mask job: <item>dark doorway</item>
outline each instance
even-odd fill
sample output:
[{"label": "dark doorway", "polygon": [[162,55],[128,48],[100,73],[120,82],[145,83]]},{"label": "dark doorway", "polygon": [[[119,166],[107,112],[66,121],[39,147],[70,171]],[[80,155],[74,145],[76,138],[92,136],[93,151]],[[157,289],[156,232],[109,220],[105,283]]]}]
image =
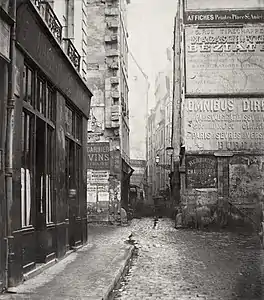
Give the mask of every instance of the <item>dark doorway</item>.
[{"label": "dark doorway", "polygon": [[46,130],[45,129],[45,125],[46,125],[44,121],[36,117],[36,134],[35,167],[35,179],[36,213],[36,218],[35,227],[37,236],[36,255],[36,261],[40,263],[45,261],[46,256],[45,249],[43,241],[44,233],[46,228],[45,199],[46,198],[45,191],[46,193],[45,184],[45,165],[46,157],[45,134]]},{"label": "dark doorway", "polygon": [[75,224],[77,213],[76,209],[77,205],[77,201],[76,197],[77,191],[77,185],[75,173],[76,173],[75,154],[75,144],[72,140],[68,139],[66,139],[66,176],[67,190],[66,188],[67,193],[69,208],[68,214],[69,222],[68,241],[70,248],[75,246]]}]

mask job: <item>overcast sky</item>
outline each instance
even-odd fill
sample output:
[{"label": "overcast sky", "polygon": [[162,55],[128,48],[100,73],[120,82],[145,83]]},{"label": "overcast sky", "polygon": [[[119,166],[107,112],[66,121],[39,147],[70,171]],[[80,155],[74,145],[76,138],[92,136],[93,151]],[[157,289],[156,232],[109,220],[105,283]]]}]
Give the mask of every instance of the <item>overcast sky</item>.
[{"label": "overcast sky", "polygon": [[[156,74],[161,71],[166,63],[166,48],[172,46],[173,42],[173,29],[174,19],[176,12],[177,0],[131,0],[131,4],[128,5],[128,20],[129,46],[130,50],[146,74],[149,76],[152,87],[151,91],[153,95],[153,86]],[[150,99],[153,97],[150,94]]]}]

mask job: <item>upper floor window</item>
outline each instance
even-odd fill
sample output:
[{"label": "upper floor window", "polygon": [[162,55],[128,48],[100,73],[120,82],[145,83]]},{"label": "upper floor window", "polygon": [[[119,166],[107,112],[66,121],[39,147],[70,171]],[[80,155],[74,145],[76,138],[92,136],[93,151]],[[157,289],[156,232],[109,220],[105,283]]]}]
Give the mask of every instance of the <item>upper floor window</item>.
[{"label": "upper floor window", "polygon": [[[23,83],[23,100],[29,104],[31,108],[35,109],[46,118],[52,121],[54,121],[55,114],[55,110],[54,91],[48,81],[38,71],[34,70],[25,64],[24,66]],[[36,78],[36,84],[34,83]]]},{"label": "upper floor window", "polygon": [[26,65],[24,65],[23,78],[23,100],[27,102],[33,106],[34,105],[33,101],[33,97],[34,81],[33,70],[29,67]]},{"label": "upper floor window", "polygon": [[65,121],[66,133],[74,138],[79,141],[81,141],[82,133],[82,117],[74,110],[70,107],[71,106],[66,105],[65,110]]}]

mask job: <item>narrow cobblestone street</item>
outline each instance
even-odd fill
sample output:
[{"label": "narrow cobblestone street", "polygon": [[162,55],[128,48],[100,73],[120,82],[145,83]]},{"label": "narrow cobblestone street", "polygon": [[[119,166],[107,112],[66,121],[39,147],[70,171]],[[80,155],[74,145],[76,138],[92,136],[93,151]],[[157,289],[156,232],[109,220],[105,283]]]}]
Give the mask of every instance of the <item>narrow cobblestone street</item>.
[{"label": "narrow cobblestone street", "polygon": [[262,284],[264,280],[263,273],[263,252],[260,248],[258,238],[254,236],[231,233],[201,232],[186,230],[174,230],[173,221],[166,219],[159,219],[157,226],[153,229],[153,219],[133,220],[130,228],[133,233],[134,239],[139,243],[139,250],[138,255],[134,260],[128,273],[115,294],[114,299],[146,300],[150,299],[177,300],[193,299],[220,300],[259,300],[264,299]]}]

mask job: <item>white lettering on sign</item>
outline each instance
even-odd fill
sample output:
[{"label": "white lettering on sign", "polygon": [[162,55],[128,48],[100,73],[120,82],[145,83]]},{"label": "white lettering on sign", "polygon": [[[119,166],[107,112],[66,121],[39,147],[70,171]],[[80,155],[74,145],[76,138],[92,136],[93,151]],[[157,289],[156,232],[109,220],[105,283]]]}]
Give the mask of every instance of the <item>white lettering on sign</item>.
[{"label": "white lettering on sign", "polygon": [[184,127],[186,140],[186,149],[194,151],[199,150],[260,150],[264,149],[264,99],[258,99],[187,99],[185,101]]},{"label": "white lettering on sign", "polygon": [[263,83],[264,77],[264,24],[256,25],[245,25],[244,28],[211,28],[185,27],[185,34],[186,75],[186,94],[198,94],[255,93],[264,92],[264,87]]}]

